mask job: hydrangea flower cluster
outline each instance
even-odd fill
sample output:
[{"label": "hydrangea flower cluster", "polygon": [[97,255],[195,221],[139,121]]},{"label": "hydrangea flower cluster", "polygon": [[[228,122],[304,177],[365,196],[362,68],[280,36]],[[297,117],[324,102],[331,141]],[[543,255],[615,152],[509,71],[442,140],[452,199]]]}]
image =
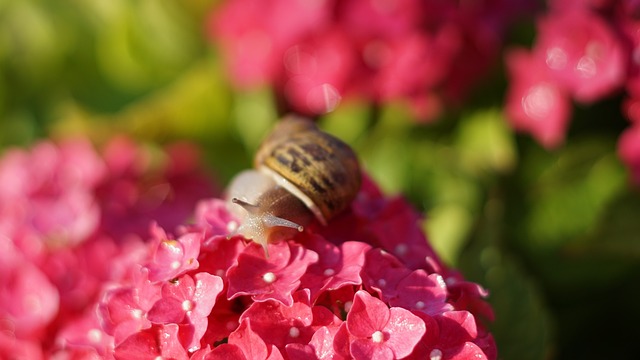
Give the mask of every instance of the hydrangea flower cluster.
[{"label": "hydrangea flower cluster", "polygon": [[428,120],[437,116],[445,101],[459,101],[499,56],[505,29],[514,16],[531,7],[532,0],[495,0],[466,2],[431,0],[268,0],[227,0],[212,15],[211,33],[222,45],[236,83],[242,86],[272,85],[289,110],[311,115],[324,113],[335,108],[343,95],[380,102],[400,100],[408,102],[419,119]]},{"label": "hydrangea flower cluster", "polygon": [[538,20],[536,42],[531,50],[516,49],[507,54],[506,60],[510,75],[511,83],[506,102],[506,110],[512,124],[516,129],[530,133],[544,146],[550,148],[560,145],[564,139],[571,115],[572,100],[585,104],[589,104],[626,89],[627,98],[622,109],[632,125],[621,135],[619,143],[619,152],[622,159],[631,169],[635,181],[640,184],[640,86],[640,2],[632,0],[611,1],[561,0],[548,0],[549,10]]},{"label": "hydrangea flower cluster", "polygon": [[[197,170],[197,154],[191,145],[178,144],[160,152],[138,146],[126,138],[118,138],[111,141],[100,155],[86,140],[68,140],[57,145],[47,141],[37,144],[29,151],[14,149],[6,151],[0,159],[0,278],[0,359],[37,359],[54,354],[55,350],[83,343],[87,337],[97,344],[106,343],[95,314],[96,304],[104,287],[117,283],[129,275],[130,264],[142,261],[146,248],[142,240],[148,236],[149,222],[153,219],[164,226],[173,227],[185,221],[191,214],[197,200],[214,194],[210,179]],[[95,350],[78,347],[73,354],[94,354]]]},{"label": "hydrangea flower cluster", "polygon": [[[0,178],[14,182],[0,188],[3,249],[0,258],[0,358],[207,359],[496,359],[495,343],[482,321],[493,319],[492,309],[484,300],[488,292],[442,265],[420,229],[420,216],[403,198],[386,198],[368,178],[351,208],[324,227],[313,223],[295,238],[269,245],[269,257],[259,245],[229,234],[238,222],[227,209],[227,202],[201,193],[191,222],[185,222],[183,210],[204,184],[202,176],[194,170],[190,156],[169,158],[170,170],[151,182],[148,171],[131,171],[141,149],[119,139],[106,148],[103,160],[86,142],[70,142],[57,146],[44,142],[30,151],[10,151],[0,160]],[[161,181],[173,190],[174,202],[156,202],[152,215],[163,221],[152,222],[142,210],[148,208],[142,185]],[[147,222],[144,241],[138,236],[142,222]]]}]

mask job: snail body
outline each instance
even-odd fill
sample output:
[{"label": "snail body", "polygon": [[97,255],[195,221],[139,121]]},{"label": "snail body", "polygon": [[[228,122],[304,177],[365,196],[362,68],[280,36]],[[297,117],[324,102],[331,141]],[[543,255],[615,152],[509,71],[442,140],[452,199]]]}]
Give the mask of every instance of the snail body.
[{"label": "snail body", "polygon": [[263,246],[266,252],[268,243],[274,243],[291,237],[300,232],[314,219],[323,225],[348,207],[359,191],[361,180],[360,169],[356,155],[350,147],[340,140],[318,129],[314,122],[304,118],[289,116],[280,121],[271,133],[263,142],[258,150],[254,159],[254,170],[243,171],[233,179],[227,191],[230,211],[240,219],[240,224],[234,232]]}]

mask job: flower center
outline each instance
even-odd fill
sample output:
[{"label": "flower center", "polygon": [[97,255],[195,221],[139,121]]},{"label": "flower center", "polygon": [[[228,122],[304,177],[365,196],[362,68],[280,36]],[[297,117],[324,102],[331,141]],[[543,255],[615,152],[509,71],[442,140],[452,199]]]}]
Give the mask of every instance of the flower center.
[{"label": "flower center", "polygon": [[142,318],[143,313],[142,310],[138,309],[135,309],[131,310],[132,317],[138,319]]},{"label": "flower center", "polygon": [[89,340],[93,343],[99,343],[102,339],[102,334],[101,330],[94,328],[95,329],[91,329],[87,332],[87,336]]},{"label": "flower center", "polygon": [[381,343],[384,339],[384,335],[381,331],[377,331],[372,334],[372,341],[376,343]]},{"label": "flower center", "polygon": [[268,272],[263,275],[263,280],[267,283],[269,284],[274,282],[276,279],[276,275],[272,272]]},{"label": "flower center", "polygon": [[194,303],[190,300],[184,300],[182,303],[182,308],[185,312],[190,311],[194,308]]},{"label": "flower center", "polygon": [[297,338],[300,334],[300,330],[296,327],[291,327],[289,330],[289,336],[293,338]]},{"label": "flower center", "polygon": [[409,250],[407,245],[405,244],[398,244],[395,248],[395,254],[401,256],[407,254],[408,250]]},{"label": "flower center", "polygon": [[333,276],[335,274],[335,270],[331,269],[332,268],[328,268],[324,270],[324,275],[327,276]]},{"label": "flower center", "polygon": [[442,356],[443,355],[441,350],[437,349],[433,349],[430,353],[429,358],[430,356],[430,360],[441,360]]},{"label": "flower center", "polygon": [[353,304],[353,302],[351,301],[347,301],[346,303],[345,301],[344,308],[345,312],[349,312]]}]

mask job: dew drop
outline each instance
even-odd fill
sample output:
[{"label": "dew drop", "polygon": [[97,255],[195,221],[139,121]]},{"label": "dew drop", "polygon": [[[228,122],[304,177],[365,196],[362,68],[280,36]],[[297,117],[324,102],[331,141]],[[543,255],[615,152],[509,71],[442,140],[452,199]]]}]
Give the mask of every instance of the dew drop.
[{"label": "dew drop", "polygon": [[268,272],[263,275],[263,280],[267,283],[273,283],[276,279],[276,275],[272,272]]},{"label": "dew drop", "polygon": [[176,260],[172,262],[171,261],[170,267],[175,270],[180,268],[181,266],[181,262],[177,260]]},{"label": "dew drop", "polygon": [[378,330],[372,334],[372,341],[376,343],[381,343],[384,339],[384,334],[380,331]]},{"label": "dew drop", "polygon": [[386,284],[387,284],[385,279],[379,279],[377,282],[378,284],[381,288],[386,286]]},{"label": "dew drop", "polygon": [[425,303],[422,301],[417,301],[415,305],[416,308],[419,309],[423,309],[425,307]]}]

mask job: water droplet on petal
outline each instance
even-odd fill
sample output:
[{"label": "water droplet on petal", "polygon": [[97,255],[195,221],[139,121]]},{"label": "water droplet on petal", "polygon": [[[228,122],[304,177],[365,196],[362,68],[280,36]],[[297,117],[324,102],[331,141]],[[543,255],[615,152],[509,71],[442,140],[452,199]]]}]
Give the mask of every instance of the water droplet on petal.
[{"label": "water droplet on petal", "polygon": [[171,261],[170,267],[175,270],[180,268],[181,266],[181,262],[177,260],[176,260],[172,262]]},{"label": "water droplet on petal", "polygon": [[386,280],[384,279],[379,279],[377,282],[377,284],[381,287],[385,287],[386,285]]},{"label": "water droplet on petal", "polygon": [[425,307],[425,303],[422,301],[417,301],[415,305],[416,308],[419,309],[423,309]]}]

